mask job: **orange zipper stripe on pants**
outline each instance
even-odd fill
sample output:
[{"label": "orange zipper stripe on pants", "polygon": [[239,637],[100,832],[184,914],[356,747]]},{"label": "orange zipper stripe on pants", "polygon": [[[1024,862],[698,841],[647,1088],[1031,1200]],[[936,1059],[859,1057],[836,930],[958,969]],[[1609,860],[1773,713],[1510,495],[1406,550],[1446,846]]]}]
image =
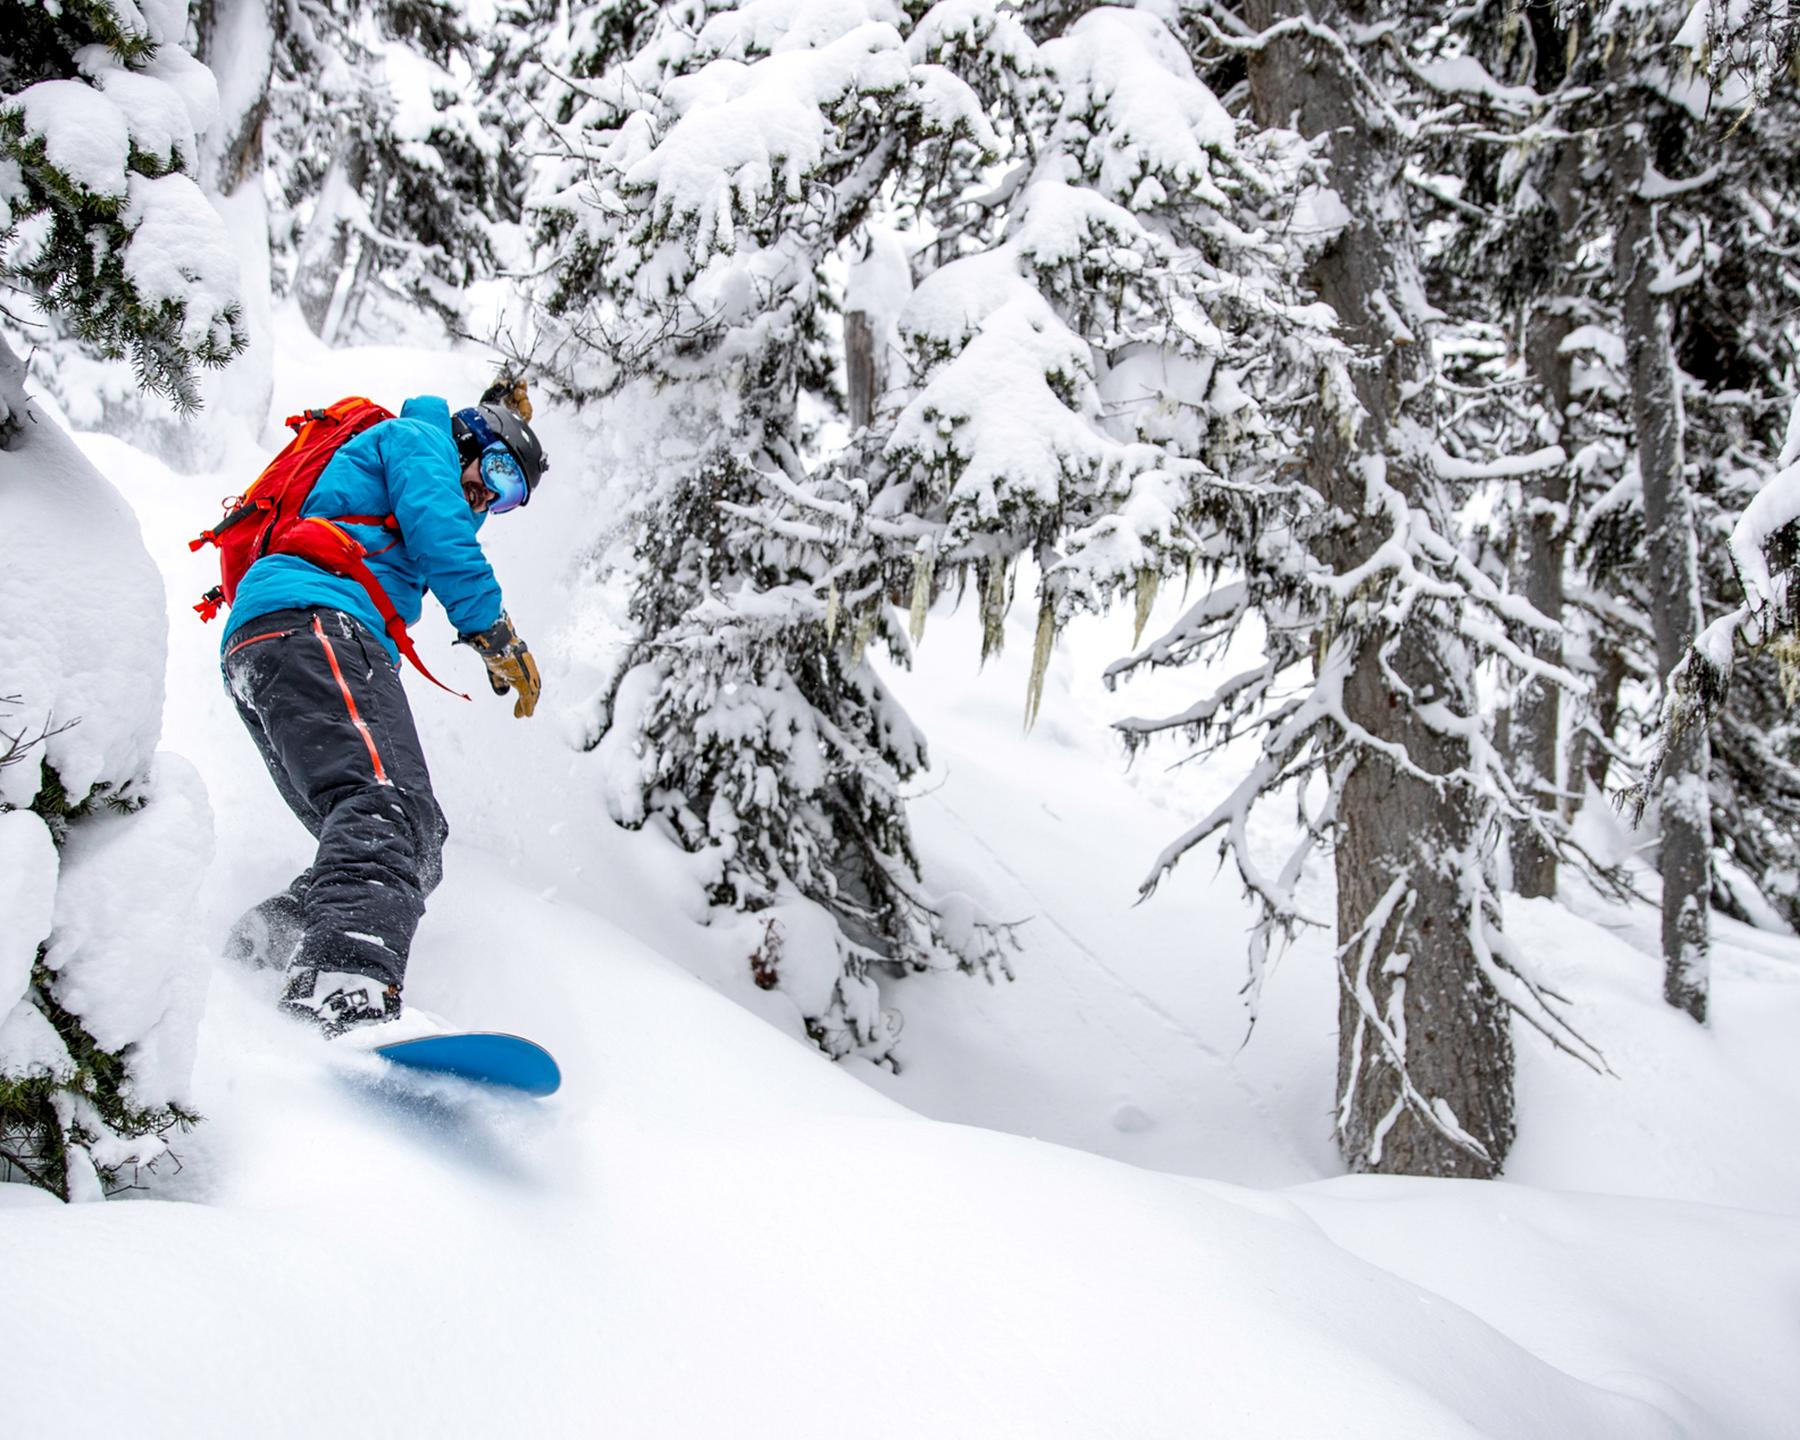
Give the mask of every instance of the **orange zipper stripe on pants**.
[{"label": "orange zipper stripe on pants", "polygon": [[350,690],[344,678],[336,655],[319,618],[315,615],[312,628],[325,651],[332,674],[336,681],[350,717],[363,739],[369,754],[377,783],[387,785],[392,784],[386,773],[372,734],[360,715]]},{"label": "orange zipper stripe on pants", "polygon": [[282,638],[296,632],[290,631],[274,631],[261,633],[232,643],[226,650],[223,658],[229,658],[240,650],[260,641],[277,638]]}]

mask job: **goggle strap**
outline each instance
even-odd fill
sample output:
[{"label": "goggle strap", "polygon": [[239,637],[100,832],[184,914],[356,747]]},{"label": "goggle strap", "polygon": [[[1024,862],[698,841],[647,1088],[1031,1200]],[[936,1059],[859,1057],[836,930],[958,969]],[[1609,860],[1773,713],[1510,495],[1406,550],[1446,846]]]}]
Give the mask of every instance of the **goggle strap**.
[{"label": "goggle strap", "polygon": [[474,436],[482,452],[499,443],[504,443],[494,433],[478,409],[468,408],[457,412],[457,418],[461,419]]}]

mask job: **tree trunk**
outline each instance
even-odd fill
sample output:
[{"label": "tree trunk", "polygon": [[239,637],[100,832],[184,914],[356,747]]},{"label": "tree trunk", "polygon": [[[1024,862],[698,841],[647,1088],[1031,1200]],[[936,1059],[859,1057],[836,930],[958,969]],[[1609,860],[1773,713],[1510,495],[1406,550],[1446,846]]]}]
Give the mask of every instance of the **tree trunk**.
[{"label": "tree trunk", "polygon": [[[1517,568],[1522,590],[1535,609],[1560,626],[1565,606],[1565,560],[1570,528],[1571,470],[1567,464],[1527,480],[1523,485],[1527,508]],[[1513,708],[1509,750],[1515,781],[1546,814],[1557,815],[1562,784],[1560,774],[1561,691],[1556,685],[1537,681],[1522,691]],[[1560,347],[1575,325],[1567,305],[1543,305],[1527,316],[1526,365],[1555,423],[1559,440],[1566,434],[1571,392],[1571,366]],[[1510,840],[1513,889],[1526,898],[1555,896],[1557,881],[1557,852],[1535,830],[1517,825]],[[1574,143],[1564,143],[1552,173],[1549,202],[1563,237],[1575,235],[1579,157]],[[1563,659],[1561,631],[1533,633],[1530,642],[1538,659],[1560,666]]]},{"label": "tree trunk", "polygon": [[[273,60],[271,28],[278,21],[268,14],[263,0],[202,0],[194,9],[197,58],[212,68],[219,79],[222,105],[227,93],[247,91],[250,97],[238,113],[221,113],[212,130],[203,138],[200,176],[203,187],[227,197],[252,180],[261,181],[264,153],[263,127],[267,116]],[[227,85],[227,67],[255,68],[256,77],[248,84]]]},{"label": "tree trunk", "polygon": [[871,423],[876,403],[883,386],[874,331],[869,315],[863,311],[850,311],[845,320],[847,402],[850,427],[854,433]]},{"label": "tree trunk", "polygon": [[[1680,663],[1702,624],[1694,517],[1684,469],[1684,421],[1668,302],[1656,287],[1663,270],[1653,203],[1640,193],[1651,166],[1643,122],[1630,119],[1616,131],[1612,168],[1620,203],[1614,262],[1616,287],[1620,295],[1646,525],[1646,574],[1659,675],[1665,677]],[[1657,798],[1661,822],[1662,930],[1665,1000],[1704,1024],[1708,1002],[1711,821],[1708,788],[1710,745],[1704,726],[1693,726],[1670,751],[1658,781]]]},{"label": "tree trunk", "polygon": [[[1626,655],[1618,646],[1602,645],[1599,654],[1599,671],[1594,688],[1594,727],[1607,742],[1615,741],[1621,708],[1621,691],[1628,672]],[[1582,743],[1573,748],[1568,773],[1578,778],[1583,772],[1596,789],[1604,793],[1612,758],[1610,751],[1605,745],[1588,746],[1585,733],[1577,737]]]},{"label": "tree trunk", "polygon": [[301,313],[312,331],[330,344],[336,337],[331,331],[344,312],[348,288],[354,282],[352,244],[357,238],[345,216],[366,183],[369,166],[367,149],[347,138],[343,144],[347,153],[335,157],[322,184],[297,262],[295,292]]},{"label": "tree trunk", "polygon": [[[1338,1142],[1353,1170],[1484,1178],[1497,1174],[1513,1135],[1511,1033],[1503,1003],[1481,968],[1471,939],[1477,925],[1492,925],[1482,839],[1484,808],[1468,788],[1411,775],[1373,748],[1359,747],[1343,780],[1336,857],[1340,990]],[[1352,220],[1317,262],[1310,279],[1340,318],[1340,335],[1375,363],[1351,367],[1361,424],[1323,414],[1307,462],[1310,482],[1344,521],[1320,546],[1320,557],[1340,574],[1367,558],[1391,529],[1392,519],[1368,505],[1372,473],[1379,468],[1411,507],[1434,512],[1436,482],[1425,459],[1400,433],[1401,406],[1420,389],[1430,363],[1416,246],[1409,224],[1399,140],[1365,101],[1328,44],[1296,33],[1271,41],[1250,60],[1250,79],[1258,120],[1327,138],[1331,181]],[[1377,620],[1364,630],[1344,692],[1346,716],[1380,743],[1398,744],[1425,775],[1445,775],[1468,764],[1468,745],[1426,725],[1417,706],[1429,699],[1464,717],[1476,710],[1469,658],[1443,610],[1420,606],[1395,635]],[[1381,21],[1382,6],[1252,0],[1248,15],[1259,30],[1299,12],[1338,28]],[[1382,648],[1390,666],[1410,697],[1383,672]],[[1458,1129],[1474,1143],[1454,1141],[1445,1131]]]}]

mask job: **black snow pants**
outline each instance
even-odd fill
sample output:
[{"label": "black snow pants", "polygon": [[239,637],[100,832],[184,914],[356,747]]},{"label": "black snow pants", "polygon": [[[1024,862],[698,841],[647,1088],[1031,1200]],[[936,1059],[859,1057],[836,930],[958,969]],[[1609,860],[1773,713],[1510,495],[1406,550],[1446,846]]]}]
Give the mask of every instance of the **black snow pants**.
[{"label": "black snow pants", "polygon": [[353,618],[333,609],[290,609],[265,614],[246,623],[232,636],[222,663],[227,688],[282,797],[318,842],[317,857],[287,892],[298,904],[302,937],[288,969],[352,972],[400,986],[426,897],[441,880],[441,850],[449,829],[437,803],[400,677],[381,643]]}]

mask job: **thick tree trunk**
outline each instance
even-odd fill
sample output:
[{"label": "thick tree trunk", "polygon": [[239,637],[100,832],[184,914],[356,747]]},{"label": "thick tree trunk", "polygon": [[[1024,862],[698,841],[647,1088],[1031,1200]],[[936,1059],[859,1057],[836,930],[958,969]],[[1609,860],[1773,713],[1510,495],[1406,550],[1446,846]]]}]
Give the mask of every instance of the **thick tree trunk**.
[{"label": "thick tree trunk", "polygon": [[[1497,1173],[1512,1139],[1512,1044],[1506,1008],[1479,965],[1471,933],[1496,918],[1487,913],[1483,855],[1481,806],[1465,786],[1435,784],[1364,746],[1343,781],[1336,860],[1340,957],[1339,1145],[1352,1169],[1411,1174],[1486,1177]],[[1342,336],[1374,361],[1351,370],[1362,417],[1323,415],[1308,465],[1310,481],[1345,520],[1320,551],[1339,574],[1365,559],[1391,529],[1392,519],[1369,506],[1370,477],[1379,472],[1411,505],[1430,511],[1436,481],[1398,426],[1402,404],[1418,388],[1430,359],[1398,140],[1370,110],[1329,45],[1296,33],[1271,42],[1253,57],[1249,72],[1259,121],[1327,137],[1332,181],[1352,220],[1317,263],[1312,282],[1340,316]],[[1343,695],[1347,718],[1381,743],[1399,745],[1424,775],[1443,775],[1467,765],[1467,744],[1425,724],[1417,706],[1431,700],[1464,717],[1476,708],[1468,657],[1443,611],[1420,608],[1396,637],[1372,626],[1362,641]],[[1253,0],[1249,18],[1261,30],[1287,15],[1308,13],[1325,26],[1379,23],[1381,6]],[[1471,1137],[1475,1146],[1451,1140],[1451,1128]]]},{"label": "thick tree trunk", "polygon": [[[1621,205],[1615,247],[1615,281],[1621,299],[1646,527],[1646,565],[1659,675],[1666,677],[1680,662],[1703,623],[1692,503],[1684,472],[1684,417],[1672,344],[1670,307],[1656,284],[1662,274],[1653,203],[1640,193],[1651,166],[1642,123],[1628,122],[1617,131],[1612,166]],[[1662,928],[1665,999],[1704,1023],[1709,990],[1709,919],[1711,820],[1708,787],[1710,747],[1705,727],[1692,726],[1669,754],[1659,777],[1657,796],[1661,824]]]}]

